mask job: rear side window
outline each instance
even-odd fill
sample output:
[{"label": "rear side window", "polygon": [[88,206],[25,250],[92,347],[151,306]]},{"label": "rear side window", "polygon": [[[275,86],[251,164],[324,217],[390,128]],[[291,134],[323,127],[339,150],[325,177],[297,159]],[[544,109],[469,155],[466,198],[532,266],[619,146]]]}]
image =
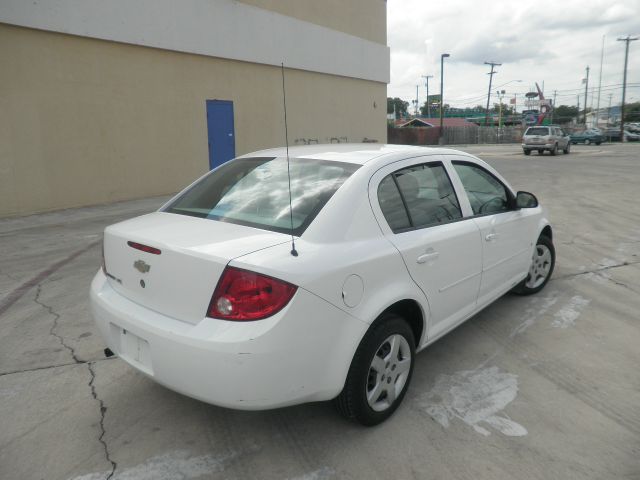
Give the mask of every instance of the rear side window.
[{"label": "rear side window", "polygon": [[165,208],[166,212],[232,223],[300,236],[340,186],[358,169],[359,165],[339,162],[294,158],[290,158],[291,196],[293,223],[292,230],[289,203],[289,184],[286,158],[245,158],[231,161],[207,175]]},{"label": "rear side window", "polygon": [[507,189],[497,178],[487,171],[478,166],[466,163],[453,162],[454,167],[466,192],[474,214],[477,215],[483,215],[504,212],[510,209],[509,195]]},{"label": "rear side window", "polygon": [[396,233],[404,230],[422,228],[457,220],[462,217],[458,201],[450,181],[443,166],[439,163],[414,166],[397,171],[383,179],[378,188],[378,197],[381,209],[391,229]]},{"label": "rear side window", "polygon": [[525,135],[535,135],[544,136],[549,135],[549,131],[548,127],[531,127],[526,131]]}]

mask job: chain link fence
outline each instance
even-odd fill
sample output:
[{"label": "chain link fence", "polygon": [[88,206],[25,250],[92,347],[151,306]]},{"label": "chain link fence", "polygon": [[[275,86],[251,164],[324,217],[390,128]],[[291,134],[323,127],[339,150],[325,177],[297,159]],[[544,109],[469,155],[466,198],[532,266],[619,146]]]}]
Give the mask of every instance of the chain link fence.
[{"label": "chain link fence", "polygon": [[[521,126],[495,128],[494,127],[471,126],[467,127],[443,127],[442,144],[445,145],[468,144],[483,144],[520,143],[522,139],[523,129]],[[388,127],[388,142],[392,144],[423,145],[438,145],[440,141],[439,138],[439,127],[422,127],[400,128]]]}]

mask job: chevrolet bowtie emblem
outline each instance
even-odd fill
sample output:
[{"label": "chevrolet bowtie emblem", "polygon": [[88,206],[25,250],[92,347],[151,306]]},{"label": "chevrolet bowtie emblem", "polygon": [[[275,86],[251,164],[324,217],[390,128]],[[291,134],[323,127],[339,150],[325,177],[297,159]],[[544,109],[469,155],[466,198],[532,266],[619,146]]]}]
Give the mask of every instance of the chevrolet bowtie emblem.
[{"label": "chevrolet bowtie emblem", "polygon": [[142,273],[148,273],[150,269],[150,265],[145,262],[142,260],[136,260],[133,265],[135,269]]}]

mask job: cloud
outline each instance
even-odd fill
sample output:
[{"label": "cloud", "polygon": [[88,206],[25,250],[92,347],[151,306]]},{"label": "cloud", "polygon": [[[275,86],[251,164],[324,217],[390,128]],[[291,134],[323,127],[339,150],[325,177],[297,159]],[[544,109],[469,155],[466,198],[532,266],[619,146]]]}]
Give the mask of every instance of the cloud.
[{"label": "cloud", "polygon": [[[603,85],[621,83],[624,47],[616,38],[639,29],[637,19],[640,14],[640,0],[619,0],[613,4],[608,0],[565,0],[561,2],[550,0],[538,0],[534,2],[511,2],[504,0],[489,2],[470,2],[463,0],[449,0],[445,2],[426,2],[422,0],[389,0],[387,4],[388,14],[388,42],[391,49],[391,82],[388,93],[407,99],[415,97],[415,84],[424,85],[420,75],[433,74],[430,93],[436,93],[439,86],[440,54],[447,52],[452,56],[446,60],[445,72],[446,88],[449,98],[469,98],[486,90],[488,66],[482,64],[487,60],[503,63],[495,80],[498,84],[521,78],[523,83],[511,83],[512,93],[524,93],[537,82],[544,83],[548,91],[559,90],[573,104],[587,65],[591,66],[591,85],[596,85],[594,78],[599,69],[602,36],[606,35],[603,71]],[[629,82],[640,82],[640,41],[632,45],[629,61]],[[424,88],[419,95],[424,98]]]}]

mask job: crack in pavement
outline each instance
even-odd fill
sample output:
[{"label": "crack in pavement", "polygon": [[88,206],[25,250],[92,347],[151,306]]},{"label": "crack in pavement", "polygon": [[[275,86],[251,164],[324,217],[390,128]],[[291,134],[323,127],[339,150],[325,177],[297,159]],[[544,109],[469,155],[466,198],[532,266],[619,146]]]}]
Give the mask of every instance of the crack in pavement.
[{"label": "crack in pavement", "polygon": [[73,362],[51,365],[42,366],[9,371],[0,373],[0,377],[17,374],[24,373],[28,373],[38,371],[70,366],[82,365],[90,362],[95,363],[99,362],[110,361],[118,358],[114,356],[110,358],[98,358],[86,361]]},{"label": "crack in pavement", "polygon": [[87,362],[88,369],[90,373],[91,377],[89,384],[92,396],[99,404],[100,410],[100,422],[99,422],[101,433],[98,439],[103,447],[106,459],[111,465],[111,472],[106,476],[105,480],[109,480],[114,476],[117,464],[111,457],[106,441],[104,439],[106,432],[104,424],[105,416],[107,408],[104,404],[104,402],[97,394],[94,383],[95,382],[96,374],[93,368],[93,362]]},{"label": "crack in pavement", "polygon": [[54,318],[53,324],[50,329],[49,334],[57,338],[62,347],[66,349],[70,354],[73,360],[76,364],[84,362],[77,357],[76,353],[74,348],[66,344],[63,337],[57,333],[58,321],[61,315],[54,311],[52,307],[44,303],[40,300],[40,296],[42,291],[42,285],[40,282],[37,286],[36,296],[35,294],[34,302],[42,307],[47,310],[49,314],[53,316]]},{"label": "crack in pavement", "polygon": [[559,280],[590,274],[597,274],[601,272],[613,269],[640,264],[640,260],[636,262],[624,262],[620,264],[608,265],[598,269],[591,270],[587,270],[579,272],[564,275],[557,277],[551,278],[548,282]]},{"label": "crack in pavement", "polygon": [[76,354],[75,349],[66,343],[63,337],[57,333],[58,323],[61,316],[50,306],[45,304],[39,299],[42,291],[42,285],[40,282],[37,286],[36,295],[34,299],[35,303],[46,309],[48,313],[54,317],[53,324],[50,329],[49,334],[57,338],[62,346],[69,352],[74,362],[69,365],[80,364],[86,364],[90,374],[89,386],[93,399],[99,403],[100,419],[99,423],[100,429],[100,434],[97,440],[102,444],[106,459],[111,465],[111,471],[104,480],[110,480],[113,476],[117,467],[117,463],[112,460],[108,447],[104,439],[106,432],[104,424],[105,416],[107,409],[102,399],[97,394],[95,384],[96,374],[92,366],[96,362],[80,360]]}]

